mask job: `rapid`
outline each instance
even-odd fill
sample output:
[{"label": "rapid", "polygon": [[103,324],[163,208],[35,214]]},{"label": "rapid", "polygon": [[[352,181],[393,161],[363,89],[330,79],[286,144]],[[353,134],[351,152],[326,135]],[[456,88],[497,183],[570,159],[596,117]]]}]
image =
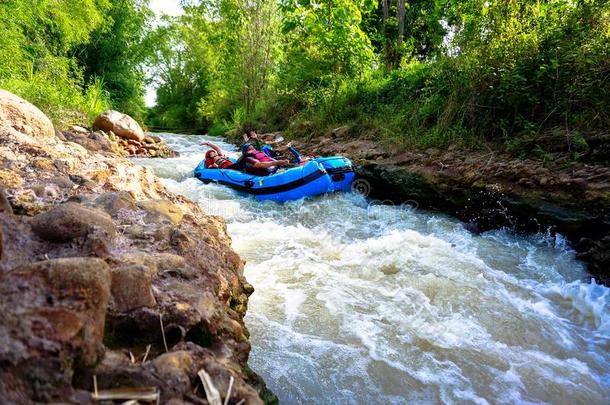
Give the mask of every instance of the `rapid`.
[{"label": "rapid", "polygon": [[172,159],[132,159],[153,169],[169,189],[193,199],[208,213],[225,217],[235,250],[246,260],[245,276],[256,289],[250,300],[246,322],[251,335],[252,350],[249,363],[284,404],[493,403],[607,404],[610,396],[610,289],[588,280],[585,269],[564,239],[543,234],[518,236],[507,230],[490,231],[473,236],[454,218],[417,209],[415,201],[403,206],[383,205],[354,194],[338,194],[283,204],[256,202],[223,186],[205,185],[191,176],[193,169],[203,157],[202,139],[212,140],[231,153],[236,149],[219,138],[168,134],[161,134],[170,147],[182,155]]}]

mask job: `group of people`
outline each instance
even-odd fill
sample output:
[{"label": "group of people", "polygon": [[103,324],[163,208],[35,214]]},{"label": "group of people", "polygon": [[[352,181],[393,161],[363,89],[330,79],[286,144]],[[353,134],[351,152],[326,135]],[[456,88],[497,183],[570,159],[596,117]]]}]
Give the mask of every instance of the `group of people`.
[{"label": "group of people", "polygon": [[200,144],[212,148],[205,154],[205,167],[209,169],[217,168],[220,169],[230,169],[243,171],[250,174],[261,176],[272,174],[280,168],[304,163],[307,159],[302,158],[300,154],[288,142],[286,150],[293,156],[291,160],[283,156],[282,152],[276,150],[270,145],[262,142],[259,138],[256,132],[252,129],[247,129],[243,136],[245,142],[241,148],[241,156],[235,161],[229,159],[218,146],[208,141],[203,142]]}]

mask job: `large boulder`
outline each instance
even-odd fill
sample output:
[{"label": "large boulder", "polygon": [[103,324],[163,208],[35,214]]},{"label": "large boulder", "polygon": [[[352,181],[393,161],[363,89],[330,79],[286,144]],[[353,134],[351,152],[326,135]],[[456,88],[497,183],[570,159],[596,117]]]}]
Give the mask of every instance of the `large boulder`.
[{"label": "large boulder", "polygon": [[103,351],[102,341],[110,293],[111,277],[107,264],[102,259],[83,257],[74,257],[41,261],[27,264],[0,275],[0,311],[2,318],[0,325],[0,362],[3,366],[2,377],[10,379],[6,387],[0,386],[0,402],[5,403],[7,398],[12,398],[10,392],[16,391],[15,400],[7,403],[31,403],[27,398],[46,403],[54,401],[58,392],[69,392],[74,370],[95,366]]},{"label": "large boulder", "polygon": [[8,131],[15,131],[29,136],[33,138],[46,139],[55,137],[55,131],[52,123],[48,117],[40,110],[32,104],[7,91],[0,89],[0,136],[4,136]]},{"label": "large boulder", "polygon": [[120,137],[127,139],[131,139],[140,142],[144,140],[145,136],[141,127],[131,116],[112,110],[108,110],[99,115],[95,120],[93,125],[97,129],[108,132],[111,131]]},{"label": "large boulder", "polygon": [[69,202],[57,206],[52,209],[33,218],[32,224],[32,228],[35,233],[43,239],[53,242],[66,242],[75,238],[84,237],[97,230],[104,232],[107,236],[114,237],[116,234],[116,228],[110,216],[104,212],[96,209],[87,207],[73,202]]}]

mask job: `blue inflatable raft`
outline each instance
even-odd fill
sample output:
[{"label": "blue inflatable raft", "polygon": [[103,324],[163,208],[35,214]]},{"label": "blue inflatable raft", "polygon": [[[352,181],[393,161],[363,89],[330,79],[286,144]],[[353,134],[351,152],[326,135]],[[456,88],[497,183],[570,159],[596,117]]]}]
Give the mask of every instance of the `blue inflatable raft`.
[{"label": "blue inflatable raft", "polygon": [[266,176],[258,176],[231,169],[206,169],[204,160],[197,166],[194,172],[195,177],[205,183],[215,183],[228,186],[241,193],[253,195],[257,200],[270,200],[280,202],[288,201],[338,191],[349,191],[354,177],[351,161],[343,157],[335,156],[336,157],[317,158],[297,167],[286,169],[281,169],[274,174]]}]

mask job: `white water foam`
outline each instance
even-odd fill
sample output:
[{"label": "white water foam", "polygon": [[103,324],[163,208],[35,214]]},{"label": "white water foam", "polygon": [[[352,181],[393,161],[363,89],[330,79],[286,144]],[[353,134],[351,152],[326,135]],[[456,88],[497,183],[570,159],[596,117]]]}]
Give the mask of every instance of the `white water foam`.
[{"label": "white water foam", "polygon": [[218,185],[204,185],[192,178],[192,170],[204,155],[197,137],[166,135],[169,144],[183,154],[179,159],[138,160],[165,178],[166,186],[195,200],[208,212],[226,217],[236,251],[247,261],[246,276],[256,289],[250,300],[247,321],[253,346],[249,364],[262,375],[283,403],[342,403],[351,404],[394,403],[501,403],[605,404],[610,396],[610,289],[586,280],[586,273],[564,240],[547,235],[517,236],[506,230],[491,231],[478,236],[468,233],[456,219],[423,211],[370,204],[360,197],[342,194],[284,204],[259,203]]}]

